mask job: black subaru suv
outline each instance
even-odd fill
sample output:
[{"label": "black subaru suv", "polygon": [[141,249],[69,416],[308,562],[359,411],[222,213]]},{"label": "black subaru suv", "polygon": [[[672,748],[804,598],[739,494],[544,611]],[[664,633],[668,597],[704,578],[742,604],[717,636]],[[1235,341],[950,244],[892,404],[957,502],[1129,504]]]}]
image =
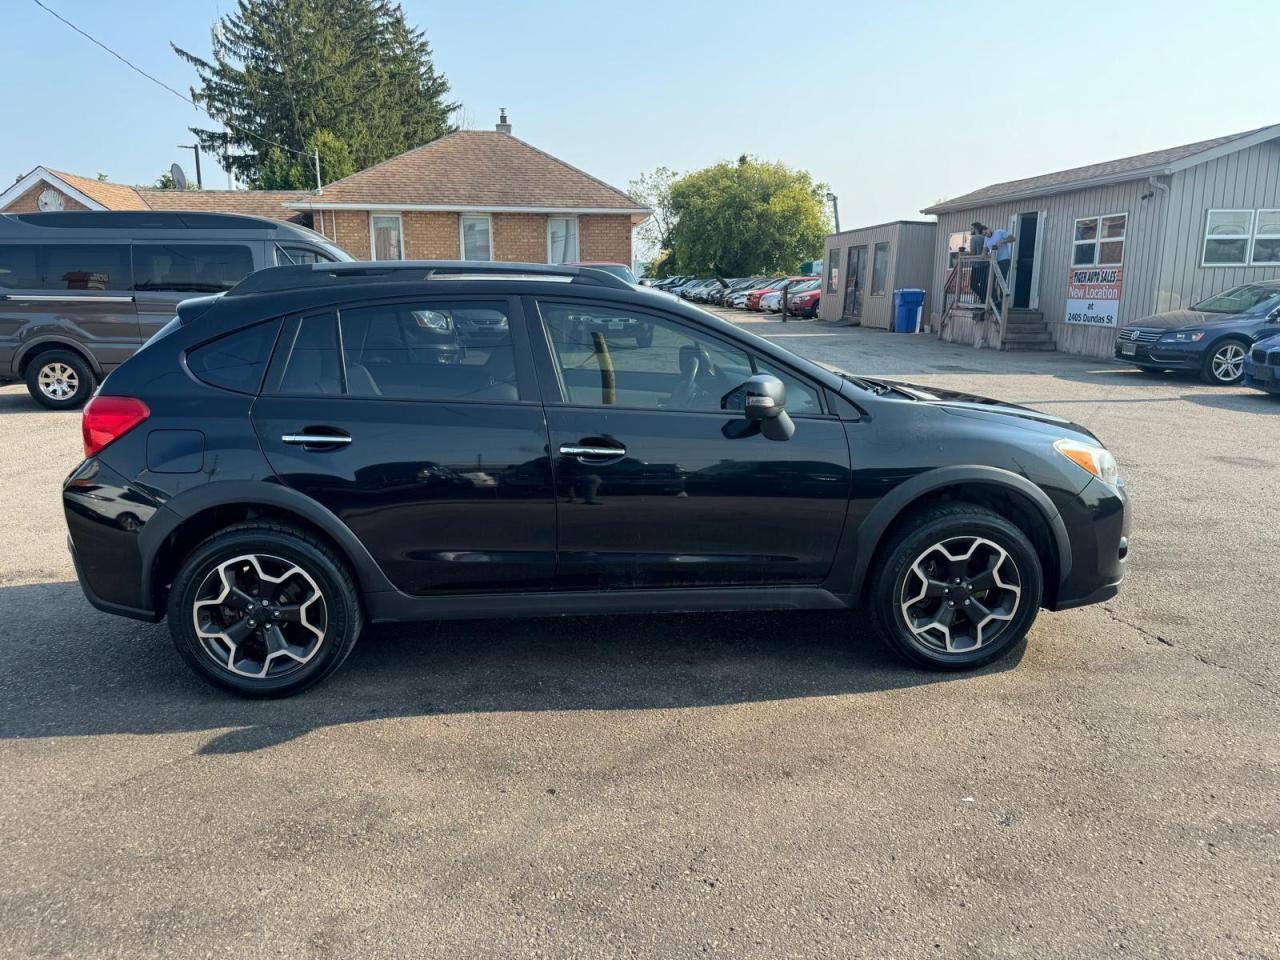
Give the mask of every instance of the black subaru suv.
[{"label": "black subaru suv", "polygon": [[[248,696],[292,694],[340,666],[367,622],[628,612],[869,607],[891,647],[918,666],[971,669],[1007,653],[1026,634],[1041,607],[1057,610],[1113,597],[1127,554],[1128,501],[1113,459],[1090,432],[1061,419],[979,397],[833,373],[696,308],[590,268],[426,262],[323,264],[272,268],[253,274],[225,295],[185,301],[172,321],[108,377],[82,414],[86,459],[64,483],[71,551],[85,594],[102,611],[168,624],[180,654],[205,679]],[[580,336],[582,317],[641,321],[654,331],[647,344],[602,322]]]}]

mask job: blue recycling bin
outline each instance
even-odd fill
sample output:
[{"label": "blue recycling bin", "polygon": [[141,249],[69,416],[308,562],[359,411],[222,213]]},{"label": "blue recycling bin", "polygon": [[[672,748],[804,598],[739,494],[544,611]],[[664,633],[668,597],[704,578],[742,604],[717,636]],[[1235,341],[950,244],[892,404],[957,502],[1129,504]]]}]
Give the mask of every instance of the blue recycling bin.
[{"label": "blue recycling bin", "polygon": [[893,295],[893,314],[894,318],[893,331],[900,333],[916,333],[919,329],[922,309],[925,298],[925,291],[921,289],[896,289]]}]

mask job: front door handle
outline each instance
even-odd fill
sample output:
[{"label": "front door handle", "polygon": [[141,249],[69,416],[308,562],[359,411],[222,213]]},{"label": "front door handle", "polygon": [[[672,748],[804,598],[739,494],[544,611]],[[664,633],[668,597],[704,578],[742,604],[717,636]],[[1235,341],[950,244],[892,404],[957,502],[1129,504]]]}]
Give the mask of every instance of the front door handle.
[{"label": "front door handle", "polygon": [[607,446],[576,444],[562,444],[559,448],[560,455],[581,458],[593,458],[608,459],[626,456],[626,447],[618,446]]},{"label": "front door handle", "polygon": [[281,441],[287,444],[310,446],[321,446],[344,445],[352,443],[352,437],[344,433],[331,430],[330,430],[281,435]]}]

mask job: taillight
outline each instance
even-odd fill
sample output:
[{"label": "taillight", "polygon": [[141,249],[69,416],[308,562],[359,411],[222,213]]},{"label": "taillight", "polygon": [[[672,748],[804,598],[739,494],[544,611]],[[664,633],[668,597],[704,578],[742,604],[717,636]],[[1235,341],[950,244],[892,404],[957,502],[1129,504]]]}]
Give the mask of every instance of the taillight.
[{"label": "taillight", "polygon": [[149,417],[149,408],[140,400],[135,398],[98,395],[92,398],[83,410],[82,423],[83,444],[86,458],[93,457],[104,448],[130,431]]}]

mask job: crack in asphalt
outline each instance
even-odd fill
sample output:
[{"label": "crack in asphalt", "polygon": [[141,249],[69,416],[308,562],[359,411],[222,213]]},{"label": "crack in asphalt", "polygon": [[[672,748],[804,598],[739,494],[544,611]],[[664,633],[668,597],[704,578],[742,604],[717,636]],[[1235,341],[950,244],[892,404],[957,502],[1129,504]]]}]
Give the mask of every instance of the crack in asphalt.
[{"label": "crack in asphalt", "polygon": [[[1190,657],[1202,665],[1224,671],[1241,681],[1265,692],[1280,699],[1280,690],[1274,689],[1263,681],[1249,676],[1234,668],[1201,653],[1191,652]],[[1174,640],[1146,628],[1120,615],[1111,606],[1103,604],[1102,608],[1112,621],[1135,631],[1145,638],[1171,648],[1177,648],[1177,644]]]}]

